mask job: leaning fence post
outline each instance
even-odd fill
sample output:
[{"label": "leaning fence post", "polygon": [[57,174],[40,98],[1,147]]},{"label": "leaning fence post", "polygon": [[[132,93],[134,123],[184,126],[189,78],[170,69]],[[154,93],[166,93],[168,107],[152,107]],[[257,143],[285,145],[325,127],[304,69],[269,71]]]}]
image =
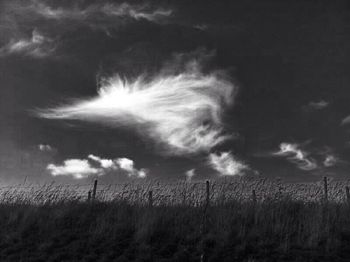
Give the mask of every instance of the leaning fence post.
[{"label": "leaning fence post", "polygon": [[252,199],[253,203],[256,203],[257,201],[256,192],[253,188],[252,193]]},{"label": "leaning fence post", "polygon": [[97,179],[95,179],[94,182],[93,190],[92,195],[92,199],[95,200],[96,198],[97,184]]},{"label": "leaning fence post", "polygon": [[328,200],[328,190],[327,177],[325,176],[323,180],[324,180],[324,201],[327,202]]},{"label": "leaning fence post", "polygon": [[88,199],[87,199],[89,203],[91,200],[91,190],[89,190],[88,193]]},{"label": "leaning fence post", "polygon": [[346,193],[346,195],[347,203],[350,204],[350,191],[349,186],[347,186],[345,187]]},{"label": "leaning fence post", "polygon": [[148,197],[148,201],[149,207],[152,207],[153,205],[153,191],[151,191],[153,190],[149,191]]}]

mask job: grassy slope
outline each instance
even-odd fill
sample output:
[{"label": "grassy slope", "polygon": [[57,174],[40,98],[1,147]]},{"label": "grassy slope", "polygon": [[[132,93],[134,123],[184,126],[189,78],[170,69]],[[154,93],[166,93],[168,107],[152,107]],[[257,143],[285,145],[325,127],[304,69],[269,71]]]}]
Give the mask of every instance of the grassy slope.
[{"label": "grassy slope", "polygon": [[343,204],[330,204],[326,206],[314,203],[308,204],[284,200],[261,203],[255,206],[251,203],[233,203],[223,206],[210,207],[205,220],[203,216],[203,209],[183,206],[173,207],[156,207],[150,208],[138,206],[131,206],[125,203],[97,203],[93,204],[75,203],[68,203],[39,206],[15,204],[11,205],[0,205],[0,261],[199,261],[200,256],[204,251],[210,261],[349,261],[350,253],[350,208]]}]

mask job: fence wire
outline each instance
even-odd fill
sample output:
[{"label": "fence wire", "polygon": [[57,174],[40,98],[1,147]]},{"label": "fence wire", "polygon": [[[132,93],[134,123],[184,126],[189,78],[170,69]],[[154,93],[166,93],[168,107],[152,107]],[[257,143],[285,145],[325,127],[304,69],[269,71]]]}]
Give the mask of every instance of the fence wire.
[{"label": "fence wire", "polygon": [[[323,182],[309,183],[284,183],[278,180],[258,179],[242,179],[210,181],[209,188],[209,200],[211,204],[223,204],[235,201],[243,202],[255,200],[259,202],[268,201],[277,201],[285,199],[308,202],[314,202],[323,201],[325,195]],[[170,182],[150,181],[149,182],[139,183],[97,184],[96,193],[96,201],[126,201],[133,204],[147,204],[149,200],[149,192],[152,191],[152,205],[181,205],[198,206],[203,205],[207,198],[206,184],[205,181],[191,182],[185,181],[168,183]],[[89,184],[79,184],[71,185],[55,184],[32,185],[31,184],[0,187],[0,203],[19,203],[40,204],[61,202],[68,201],[86,201],[88,197],[88,192],[93,190],[93,183]],[[348,201],[345,188],[350,186],[350,181],[327,181],[327,191],[328,201],[341,202]],[[256,196],[251,195],[254,189]]]}]

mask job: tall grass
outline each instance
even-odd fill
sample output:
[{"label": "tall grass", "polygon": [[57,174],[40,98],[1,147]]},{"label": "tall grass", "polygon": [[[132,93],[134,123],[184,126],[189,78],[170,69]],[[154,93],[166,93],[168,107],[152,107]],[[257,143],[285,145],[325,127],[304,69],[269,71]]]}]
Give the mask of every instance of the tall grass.
[{"label": "tall grass", "polygon": [[[296,200],[306,202],[319,202],[324,198],[323,181],[312,183],[285,183],[279,180],[271,180],[263,178],[260,179],[240,177],[242,178],[222,179],[214,180],[210,182],[210,202],[215,205],[220,204],[229,203],[233,201],[244,202],[252,200],[252,191],[255,190],[257,201],[262,202],[288,198],[292,200]],[[153,191],[153,203],[156,205],[176,205],[201,206],[205,200],[206,196],[205,181],[197,181],[193,182],[181,181],[171,183],[152,180],[148,181],[135,182],[120,184],[98,184],[97,193],[97,199],[104,202],[117,201],[126,201],[133,204],[146,204],[148,200],[148,195],[149,191]],[[88,196],[88,191],[92,189],[93,183],[80,185],[68,185],[51,183],[42,185],[18,185],[14,186],[0,187],[0,202],[5,203],[12,203],[16,202],[38,204],[53,203],[71,201],[85,201]],[[328,199],[332,202],[346,202],[346,197],[345,187],[350,185],[350,181],[329,181],[328,186]]]},{"label": "tall grass", "polygon": [[[349,261],[350,251],[350,207],[344,199],[346,182],[329,182],[329,202],[322,201],[322,184],[285,184],[279,181],[243,179],[221,180],[210,183],[210,205],[205,208],[205,183],[201,182],[162,183],[155,181],[105,186],[99,185],[96,201],[86,202],[87,191],[91,189],[89,185],[64,186],[52,184],[39,187],[30,185],[14,188],[2,188],[0,196],[0,261],[172,261],[200,261],[201,257],[208,261],[266,262],[275,261]],[[154,195],[154,207],[147,206],[148,193],[151,189]],[[257,202],[251,200],[253,188],[257,194]]]}]

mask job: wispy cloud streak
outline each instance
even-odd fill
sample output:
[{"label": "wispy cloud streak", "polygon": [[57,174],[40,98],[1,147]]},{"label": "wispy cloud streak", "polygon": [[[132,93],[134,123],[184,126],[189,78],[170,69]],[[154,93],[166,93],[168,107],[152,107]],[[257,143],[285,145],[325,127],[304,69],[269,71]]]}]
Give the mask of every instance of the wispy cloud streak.
[{"label": "wispy cloud streak", "polygon": [[225,109],[233,103],[233,99],[236,88],[222,73],[214,72],[205,74],[201,72],[197,63],[193,60],[183,72],[176,74],[165,74],[161,73],[149,80],[142,76],[132,81],[125,80],[118,76],[102,81],[96,97],[88,99],[80,99],[73,103],[50,109],[37,111],[37,115],[43,118],[54,119],[69,119],[95,122],[116,128],[123,126],[135,128],[142,135],[151,139],[157,144],[161,145],[162,153],[171,155],[190,154],[209,151],[214,147],[231,138],[231,135],[224,133],[222,119],[222,115]]},{"label": "wispy cloud streak", "polygon": [[155,8],[147,4],[133,4],[125,2],[123,3],[116,3],[110,2],[97,4],[93,4],[82,7],[77,4],[70,6],[58,6],[54,7],[49,5],[44,1],[40,1],[36,0],[30,7],[30,9],[39,15],[48,19],[61,20],[73,20],[88,21],[93,20],[96,22],[96,17],[114,18],[123,19],[146,20],[154,22],[161,22],[166,18],[171,16],[173,12],[172,10],[159,7]]},{"label": "wispy cloud streak", "polygon": [[279,151],[274,153],[275,154],[273,155],[286,157],[288,161],[295,164],[298,168],[303,170],[308,171],[316,169],[318,166],[315,160],[311,158],[309,158],[307,153],[305,151],[301,150],[297,144],[287,143],[281,143],[280,145],[280,149]]},{"label": "wispy cloud streak", "polygon": [[0,49],[0,55],[17,54],[22,54],[34,57],[44,57],[48,55],[55,50],[54,44],[52,39],[46,37],[40,33],[36,30],[33,30],[31,38],[11,39],[10,42],[1,48]]}]

